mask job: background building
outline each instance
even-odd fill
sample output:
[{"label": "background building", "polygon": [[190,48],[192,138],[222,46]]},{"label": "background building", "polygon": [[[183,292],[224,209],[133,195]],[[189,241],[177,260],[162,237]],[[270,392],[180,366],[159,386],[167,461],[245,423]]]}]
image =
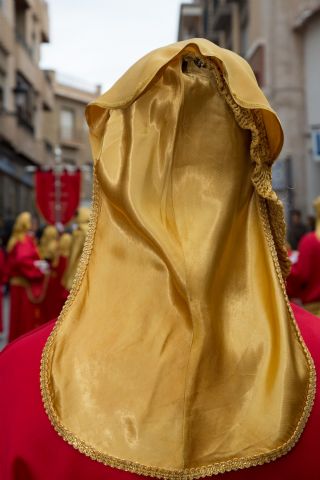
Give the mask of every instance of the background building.
[{"label": "background building", "polygon": [[40,165],[52,159],[52,151],[44,134],[43,127],[48,112],[52,111],[54,102],[53,89],[50,79],[39,67],[40,49],[41,43],[49,41],[48,18],[47,6],[45,2],[40,0],[27,1],[23,0],[0,0],[0,7],[0,216],[8,220],[12,219],[17,213],[24,209],[34,210],[32,177],[26,171],[25,167],[32,165]]},{"label": "background building", "polygon": [[52,113],[48,117],[44,127],[46,137],[50,139],[50,144],[61,149],[61,160],[66,167],[78,168],[82,169],[82,177],[81,200],[82,204],[90,204],[92,188],[92,157],[88,134],[88,129],[85,117],[85,106],[100,94],[100,86],[94,86],[75,78],[56,73],[48,70],[47,74],[50,78],[54,92],[54,105]]},{"label": "background building", "polygon": [[65,165],[83,169],[81,197],[82,203],[90,203],[92,185],[91,170],[92,161],[84,112],[85,106],[100,93],[100,88],[80,81],[64,77],[52,71],[44,71],[39,67],[41,43],[49,41],[49,23],[47,3],[42,0],[0,0],[0,229],[2,222],[10,224],[18,213],[24,210],[35,212],[33,173],[28,173],[26,166],[54,166],[57,147],[61,149],[61,160]]},{"label": "background building", "polygon": [[312,201],[320,192],[320,4],[320,0],[199,0],[189,4],[181,4],[179,28],[179,40],[203,36],[223,47],[231,49],[245,57],[251,65],[261,86],[273,107],[278,113],[285,132],[285,143],[279,161],[274,168],[274,186],[284,201],[288,209],[293,207],[301,209],[304,214],[313,214]]}]

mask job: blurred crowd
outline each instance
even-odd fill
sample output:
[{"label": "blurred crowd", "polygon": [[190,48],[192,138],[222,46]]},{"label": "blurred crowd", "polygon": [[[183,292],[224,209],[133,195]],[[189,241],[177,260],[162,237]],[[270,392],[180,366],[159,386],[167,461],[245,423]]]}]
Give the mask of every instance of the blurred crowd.
[{"label": "blurred crowd", "polygon": [[10,342],[21,335],[53,319],[57,318],[69,293],[83,247],[89,223],[89,210],[85,208],[80,208],[71,227],[65,230],[49,224],[39,229],[36,221],[29,212],[20,213],[8,232],[8,226],[4,225],[2,231],[0,251],[0,333],[4,331],[3,306],[3,297],[8,294],[9,300],[9,324],[8,341]]},{"label": "blurred crowd", "polygon": [[302,220],[302,216],[300,210],[292,210],[288,230],[288,247],[289,257],[292,263],[290,275],[287,280],[287,292],[290,299],[294,302],[303,305],[303,307],[315,315],[320,316],[320,196],[314,200],[315,217],[309,217],[306,225]]}]

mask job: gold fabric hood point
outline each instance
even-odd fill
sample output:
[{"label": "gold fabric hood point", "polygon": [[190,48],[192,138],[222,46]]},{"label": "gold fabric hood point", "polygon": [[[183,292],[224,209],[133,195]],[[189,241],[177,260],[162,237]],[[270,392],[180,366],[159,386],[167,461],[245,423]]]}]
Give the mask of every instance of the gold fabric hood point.
[{"label": "gold fabric hood point", "polygon": [[193,39],[151,52],[136,64],[104,95],[87,107],[87,114],[95,163],[95,179],[93,211],[84,251],[70,296],[43,351],[41,366],[41,391],[46,411],[55,429],[68,442],[90,458],[119,469],[153,477],[171,479],[195,479],[270,462],[287,453],[299,439],[311,410],[315,391],[315,372],[312,359],[299,332],[286,295],[284,280],[288,267],[284,246],[284,224],[282,208],[271,186],[271,166],[281,147],[283,138],[280,123],[257,85],[250,68],[243,59],[202,39]]},{"label": "gold fabric hood point", "polygon": [[257,83],[255,76],[250,66],[242,57],[231,51],[220,47],[206,39],[195,38],[188,40],[182,41],[160,48],[149,53],[138,61],[105,93],[89,104],[86,111],[87,122],[94,137],[99,138],[103,129],[110,109],[119,108],[125,108],[137,99],[167,64],[187,50],[197,52],[202,56],[213,59],[220,64],[223,74],[232,96],[236,103],[244,108],[261,110],[268,138],[271,159],[275,160],[280,153],[283,143],[283,133],[280,121]]}]

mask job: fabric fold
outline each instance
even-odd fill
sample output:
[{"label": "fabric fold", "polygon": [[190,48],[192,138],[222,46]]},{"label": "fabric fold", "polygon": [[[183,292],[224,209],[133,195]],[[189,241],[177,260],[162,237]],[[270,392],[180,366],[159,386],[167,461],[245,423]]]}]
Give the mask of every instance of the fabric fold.
[{"label": "fabric fold", "polygon": [[[52,424],[63,438],[83,453],[108,465],[145,475],[170,479],[191,479],[268,462],[286,454],[299,439],[312,407],[315,385],[313,362],[297,328],[285,291],[285,260],[281,266],[282,237],[274,234],[270,206],[279,201],[271,188],[271,174],[263,177],[263,171],[269,171],[282,138],[281,126],[257,86],[252,90],[253,75],[243,60],[203,40],[196,40],[191,43],[179,43],[152,53],[124,76],[114,88],[88,109],[95,159],[95,196],[91,226],[73,290],[44,350],[41,369],[41,381],[44,404]],[[257,100],[274,120],[269,126],[256,104]],[[276,218],[285,223],[280,208]],[[241,105],[235,100],[242,93]]]}]

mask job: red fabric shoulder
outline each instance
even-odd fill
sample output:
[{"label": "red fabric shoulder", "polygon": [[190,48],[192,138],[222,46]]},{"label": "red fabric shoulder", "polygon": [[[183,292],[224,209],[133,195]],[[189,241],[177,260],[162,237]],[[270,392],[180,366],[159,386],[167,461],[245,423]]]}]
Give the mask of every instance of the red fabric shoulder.
[{"label": "red fabric shoulder", "polygon": [[[147,478],[107,467],[84,456],[67,444],[53,429],[44,410],[40,393],[39,374],[41,353],[46,340],[52,329],[54,322],[50,322],[37,330],[22,337],[8,346],[0,356],[0,409],[2,417],[0,432],[0,479],[5,480],[79,480],[83,479],[98,480],[134,480]],[[309,420],[300,440],[290,453],[274,462],[261,466],[215,476],[211,479],[220,480],[320,480],[320,464],[318,460],[320,440],[320,398],[318,388],[315,403]],[[317,371],[320,372],[320,320],[297,306],[293,306],[294,313],[306,343],[314,359]]]},{"label": "red fabric shoulder", "polygon": [[312,314],[296,304],[292,303],[291,305],[293,312],[301,333],[308,348],[316,364],[320,367],[320,318]]}]

